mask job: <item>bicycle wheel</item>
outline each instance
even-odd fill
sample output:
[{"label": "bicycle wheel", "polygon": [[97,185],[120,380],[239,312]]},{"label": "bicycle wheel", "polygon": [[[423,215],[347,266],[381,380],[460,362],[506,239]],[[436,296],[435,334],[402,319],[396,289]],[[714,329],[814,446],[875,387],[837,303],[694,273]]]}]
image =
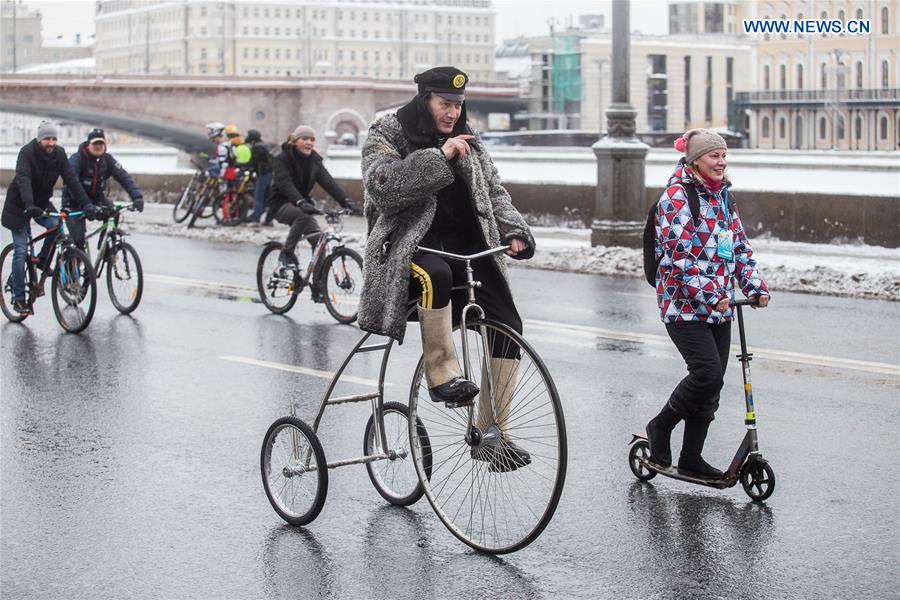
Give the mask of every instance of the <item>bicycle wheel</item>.
[{"label": "bicycle wheel", "polygon": [[284,267],[280,264],[279,257],[283,245],[279,243],[269,243],[263,250],[258,262],[256,277],[259,295],[263,304],[274,314],[283,314],[289,311],[295,304],[301,287],[301,279],[297,270]]},{"label": "bicycle wheel", "polygon": [[120,242],[110,249],[107,258],[106,278],[108,291],[111,300],[116,309],[123,314],[128,314],[136,309],[141,300],[143,288],[143,276],[141,262],[135,250],[129,243]]},{"label": "bicycle wheel", "polygon": [[217,223],[226,226],[234,226],[243,223],[246,217],[247,211],[247,206],[242,196],[232,192],[222,195],[216,199],[213,209],[214,216]]},{"label": "bicycle wheel", "polygon": [[212,203],[215,198],[214,194],[217,193],[211,188],[207,187],[194,202],[190,218],[187,225],[188,228],[193,227],[198,219],[203,218],[207,218],[213,216],[213,210]]},{"label": "bicycle wheel", "polygon": [[338,322],[345,324],[353,323],[357,318],[363,279],[363,261],[358,253],[348,248],[338,248],[328,256],[320,272],[323,278],[325,298],[325,304],[328,311]]},{"label": "bicycle wheel", "polygon": [[58,259],[52,280],[52,303],[57,320],[64,329],[71,333],[79,333],[87,327],[93,316],[96,304],[96,282],[93,269],[88,258],[84,252],[71,246]]},{"label": "bicycle wheel", "polygon": [[265,436],[261,453],[261,473],[265,492],[274,510],[287,522],[293,525],[306,525],[317,517],[324,505],[327,496],[328,472],[323,449],[316,435],[308,425],[298,418],[290,416],[278,419],[270,427]]},{"label": "bicycle wheel", "polygon": [[[474,405],[463,409],[452,409],[430,399],[420,358],[412,383],[409,406],[411,420],[422,423],[428,432],[430,447],[423,446],[411,430],[412,452],[417,472],[429,502],[444,525],[459,539],[478,551],[500,554],[519,550],[535,540],[551,520],[560,499],[566,475],[567,451],[565,424],[559,396],[549,372],[541,359],[522,337],[505,325],[487,320],[470,323],[467,337],[474,381],[481,377],[481,391]],[[488,385],[487,365],[491,367],[493,385]],[[467,436],[469,417],[474,425],[471,434]],[[483,338],[491,350],[485,355]],[[528,457],[528,461],[521,460],[523,451]],[[494,354],[508,358],[489,358]]]},{"label": "bicycle wheel", "polygon": [[[0,295],[0,309],[9,321],[18,323],[24,320],[28,315],[19,313],[12,308],[14,297],[12,278],[13,244],[8,244],[0,254],[0,282],[2,282],[2,295]],[[28,281],[29,275],[27,267],[25,270],[25,277],[26,301],[31,301],[29,297],[31,286]]]},{"label": "bicycle wheel", "polygon": [[[408,506],[416,502],[422,497],[424,490],[416,474],[409,448],[409,408],[398,402],[386,402],[384,406],[384,425],[388,448],[379,448],[376,438],[375,415],[369,417],[364,434],[364,456],[370,456],[379,451],[393,454],[392,458],[365,463],[370,478],[378,493],[391,504],[398,506]],[[420,421],[415,429],[421,446],[429,449],[430,443],[425,428]],[[426,467],[426,472],[430,474],[431,467],[429,463]]]},{"label": "bicycle wheel", "polygon": [[181,223],[190,215],[197,197],[198,190],[200,185],[196,174],[191,180],[180,198],[173,206],[173,218],[175,223]]}]

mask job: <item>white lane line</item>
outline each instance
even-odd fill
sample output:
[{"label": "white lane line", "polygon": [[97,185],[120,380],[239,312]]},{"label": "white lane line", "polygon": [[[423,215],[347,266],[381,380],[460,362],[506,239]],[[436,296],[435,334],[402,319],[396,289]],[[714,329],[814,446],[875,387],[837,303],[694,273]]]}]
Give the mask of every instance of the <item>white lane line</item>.
[{"label": "white lane line", "polygon": [[[750,348],[755,357],[781,362],[847,369],[879,374],[900,376],[900,365],[832,357],[779,350],[755,348]],[[602,338],[640,343],[651,343],[655,345],[671,345],[670,339],[666,336],[654,334],[609,330],[590,326],[577,325],[529,319],[524,319],[525,324],[530,327],[559,334],[564,332]],[[732,345],[732,353],[740,352],[739,345]],[[565,336],[557,336],[556,340],[565,344]]]},{"label": "white lane line", "polygon": [[[878,374],[900,376],[900,365],[824,356],[772,349],[750,348],[755,357],[781,362],[847,369]],[[640,343],[651,343],[657,345],[667,345],[672,344],[668,336],[653,334],[612,330],[589,326],[546,321],[533,319],[523,320],[528,326],[554,333],[566,332],[595,337]],[[164,275],[145,274],[146,279],[182,286],[256,293],[255,289],[250,287],[197,280]],[[733,344],[732,350],[735,354],[740,348]],[[565,343],[565,338],[556,337],[558,341]],[[334,375],[328,374],[329,379]]]},{"label": "white lane line", "polygon": [[[235,356],[219,356],[218,359],[244,364],[302,374],[329,380],[333,379],[335,373],[286,364],[259,360],[247,357]],[[378,388],[378,382],[374,380],[342,374],[340,381],[374,387]],[[385,382],[385,386],[390,386],[391,384]]]}]

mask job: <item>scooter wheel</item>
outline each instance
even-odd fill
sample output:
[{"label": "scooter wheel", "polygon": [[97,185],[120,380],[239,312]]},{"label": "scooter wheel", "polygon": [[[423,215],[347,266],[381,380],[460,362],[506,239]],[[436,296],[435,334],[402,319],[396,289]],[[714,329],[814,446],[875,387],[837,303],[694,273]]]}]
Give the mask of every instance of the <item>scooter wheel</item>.
[{"label": "scooter wheel", "polygon": [[632,472],[640,481],[648,481],[657,475],[657,472],[648,468],[642,461],[649,459],[650,454],[649,445],[646,440],[637,440],[631,447],[629,453],[629,465]]},{"label": "scooter wheel", "polygon": [[771,496],[775,488],[775,478],[774,471],[769,464],[764,460],[759,459],[746,462],[743,466],[740,475],[740,480],[743,488],[747,495],[754,501],[762,502]]}]

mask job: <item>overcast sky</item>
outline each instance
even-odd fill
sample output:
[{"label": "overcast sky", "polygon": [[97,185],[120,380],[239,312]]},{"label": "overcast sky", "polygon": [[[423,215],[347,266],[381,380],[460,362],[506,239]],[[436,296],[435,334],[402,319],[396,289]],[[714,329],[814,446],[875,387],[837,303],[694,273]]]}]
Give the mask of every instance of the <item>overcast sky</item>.
[{"label": "overcast sky", "polygon": [[[570,17],[574,17],[576,23],[578,15],[597,13],[600,6],[609,6],[609,0],[494,0],[494,9],[497,15],[496,40],[499,44],[502,40],[521,35],[529,36],[546,34],[549,30],[548,19],[555,18],[559,27],[564,27]],[[43,34],[45,38],[53,38],[60,34],[70,38],[76,33],[81,33],[85,38],[94,32],[93,20],[95,5],[92,0],[30,0],[25,3],[40,9],[43,15]],[[649,33],[667,33],[667,0],[632,0],[631,29]]]}]

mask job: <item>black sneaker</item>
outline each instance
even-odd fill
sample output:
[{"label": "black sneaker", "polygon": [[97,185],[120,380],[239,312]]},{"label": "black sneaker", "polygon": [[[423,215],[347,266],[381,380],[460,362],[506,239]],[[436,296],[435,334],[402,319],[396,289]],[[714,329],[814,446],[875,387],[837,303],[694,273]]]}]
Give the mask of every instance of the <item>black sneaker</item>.
[{"label": "black sneaker", "polygon": [[485,445],[477,450],[473,448],[471,455],[473,459],[489,462],[489,471],[502,473],[514,471],[531,463],[531,454],[511,441],[501,440],[497,446]]},{"label": "black sneaker", "polygon": [[24,299],[15,299],[12,304],[12,309],[22,315],[32,315],[33,311],[30,305],[28,305]]},{"label": "black sneaker", "polygon": [[298,260],[296,256],[293,252],[288,252],[282,251],[279,255],[279,263],[286,267],[293,268],[297,268],[298,264]]},{"label": "black sneaker", "polygon": [[323,287],[315,283],[311,284],[310,288],[312,300],[317,303],[325,303],[325,291]]}]

